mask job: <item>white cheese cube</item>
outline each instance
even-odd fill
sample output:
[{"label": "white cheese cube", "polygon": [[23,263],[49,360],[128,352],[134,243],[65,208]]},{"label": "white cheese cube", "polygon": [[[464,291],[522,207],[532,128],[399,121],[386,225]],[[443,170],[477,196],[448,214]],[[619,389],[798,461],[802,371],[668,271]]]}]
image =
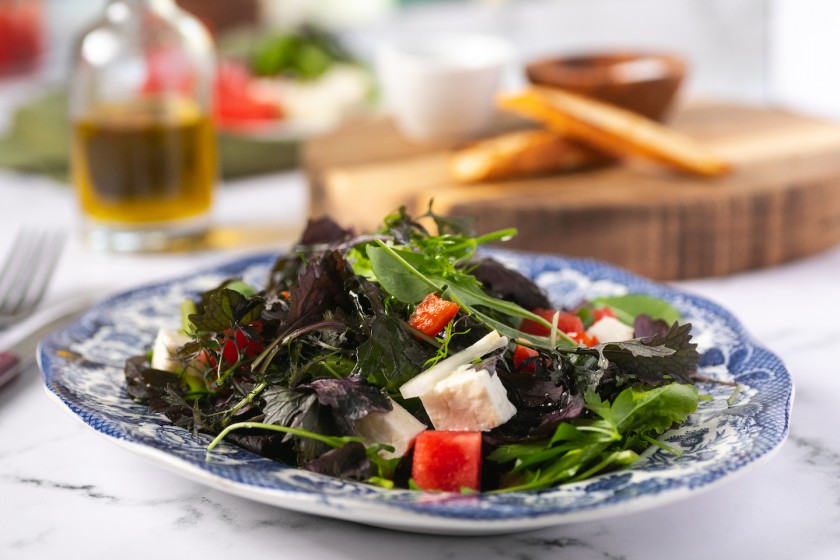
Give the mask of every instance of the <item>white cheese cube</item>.
[{"label": "white cheese cube", "polygon": [[471,346],[439,362],[429,369],[421,373],[400,387],[400,392],[403,398],[419,397],[432,391],[437,383],[450,375],[460,367],[469,364],[475,360],[491,352],[507,345],[508,339],[494,330]]},{"label": "white cheese cube", "polygon": [[613,317],[603,317],[590,326],[586,332],[591,336],[595,336],[599,343],[620,342],[633,339],[634,331],[632,326],[627,325]]},{"label": "white cheese cube", "polygon": [[363,440],[366,445],[377,443],[390,445],[395,448],[394,452],[381,451],[380,455],[388,459],[404,456],[413,439],[421,432],[428,428],[404,408],[391,399],[392,410],[386,413],[372,412],[355,422],[356,432]]},{"label": "white cheese cube", "polygon": [[505,423],[516,414],[516,409],[507,397],[507,393],[497,375],[491,375],[488,370],[477,371],[468,365],[459,369],[454,373],[436,384],[434,390],[419,396],[436,430],[480,431],[487,431]]},{"label": "white cheese cube", "polygon": [[179,373],[184,369],[184,365],[180,360],[173,358],[179,348],[193,339],[179,331],[161,328],[158,333],[153,346],[151,365],[152,368],[175,373]]}]

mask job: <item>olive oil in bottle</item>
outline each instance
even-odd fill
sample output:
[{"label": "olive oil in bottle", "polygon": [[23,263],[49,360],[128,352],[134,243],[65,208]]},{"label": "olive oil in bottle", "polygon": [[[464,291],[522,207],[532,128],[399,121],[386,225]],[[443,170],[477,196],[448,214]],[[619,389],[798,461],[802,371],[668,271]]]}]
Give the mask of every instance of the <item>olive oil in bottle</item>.
[{"label": "olive oil in bottle", "polygon": [[205,215],[210,208],[216,175],[216,151],[214,133],[210,117],[184,103],[175,110],[162,109],[147,101],[144,105],[106,107],[73,122],[74,146],[72,156],[75,182],[83,211],[90,217],[103,223],[128,224],[155,224]]}]

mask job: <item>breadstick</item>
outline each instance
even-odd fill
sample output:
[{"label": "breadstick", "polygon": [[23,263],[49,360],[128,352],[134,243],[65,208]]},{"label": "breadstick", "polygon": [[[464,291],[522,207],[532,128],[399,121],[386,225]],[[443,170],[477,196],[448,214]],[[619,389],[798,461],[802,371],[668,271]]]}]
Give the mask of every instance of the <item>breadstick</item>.
[{"label": "breadstick", "polygon": [[498,101],[501,107],[543,123],[551,130],[567,138],[576,140],[592,148],[620,157],[639,157],[667,164],[687,172],[705,176],[716,176],[729,172],[730,166],[697,141],[683,134],[635,113],[579,95],[560,90],[541,87],[533,87],[520,94],[504,96]]},{"label": "breadstick", "polygon": [[590,167],[610,161],[609,157],[563,138],[553,132],[545,130],[524,130],[504,134],[480,141],[454,153],[450,161],[450,170],[453,176],[458,182],[467,183],[536,176],[554,172],[569,171]]}]

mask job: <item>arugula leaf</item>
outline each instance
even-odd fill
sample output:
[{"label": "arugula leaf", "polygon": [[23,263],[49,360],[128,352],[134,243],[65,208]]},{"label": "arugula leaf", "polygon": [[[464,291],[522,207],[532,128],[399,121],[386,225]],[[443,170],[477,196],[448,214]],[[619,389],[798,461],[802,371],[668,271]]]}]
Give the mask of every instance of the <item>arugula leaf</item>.
[{"label": "arugula leaf", "polygon": [[239,293],[246,298],[251,298],[259,292],[254,287],[247,283],[241,280],[237,279],[224,284],[224,288],[235,291]]},{"label": "arugula leaf", "polygon": [[462,235],[467,237],[471,237],[475,236],[475,218],[468,216],[461,217],[455,216],[446,216],[434,213],[432,209],[433,200],[430,200],[427,213],[419,218],[430,217],[434,222],[437,228],[439,236],[448,235]]},{"label": "arugula leaf", "polygon": [[426,238],[429,234],[424,226],[410,216],[403,205],[396,210],[385,217],[383,223],[380,233],[392,237],[396,243],[404,245],[410,245],[413,240]]},{"label": "arugula leaf", "polygon": [[588,329],[595,321],[595,317],[591,309],[587,307],[582,307],[577,311],[576,315],[580,318],[584,325],[584,329]]},{"label": "arugula leaf", "polygon": [[609,306],[621,321],[629,325],[633,325],[634,320],[638,315],[645,314],[654,319],[660,319],[671,325],[682,317],[680,312],[664,300],[643,294],[628,294],[620,296],[594,298],[590,302],[596,307]]},{"label": "arugula leaf", "polygon": [[[456,262],[447,258],[434,258],[403,249],[396,249],[377,239],[378,247],[368,247],[368,253],[374,274],[385,290],[405,303],[415,303],[431,292],[435,292],[459,305],[463,310],[509,338],[525,339],[535,346],[546,348],[551,347],[547,338],[524,333],[499,317],[503,317],[512,322],[527,318],[551,328],[546,320],[514,303],[496,298],[485,293],[475,277],[458,268]],[[578,345],[560,331],[558,343],[561,347],[572,348]]]},{"label": "arugula leaf", "polygon": [[673,383],[647,392],[627,387],[611,404],[592,391],[586,394],[586,407],[600,418],[596,420],[569,422],[559,425],[550,439],[539,443],[506,445],[495,450],[487,459],[499,463],[515,462],[499,492],[542,489],[562,482],[585,479],[611,468],[625,466],[638,459],[637,449],[630,449],[631,445],[639,442],[656,443],[651,436],[661,434],[676,423],[684,422],[697,408],[698,393],[696,386]]},{"label": "arugula leaf", "polygon": [[596,393],[588,393],[585,398],[587,408],[598,415],[623,435],[643,435],[652,432],[658,435],[670,428],[673,424],[684,422],[696,408],[699,400],[697,387],[693,385],[672,383],[667,385],[646,391],[641,391],[631,388],[622,391],[611,404],[602,400]]},{"label": "arugula leaf", "polygon": [[301,357],[297,348],[291,348],[290,353],[290,362],[288,374],[288,386],[298,387],[304,379],[343,378],[351,375],[356,366],[355,357],[348,352],[342,352],[326,350],[313,356]]},{"label": "arugula leaf", "polygon": [[[413,304],[420,302],[425,296],[434,291],[441,291],[440,286],[430,279],[421,274],[415,274],[411,271],[425,268],[426,264],[425,259],[422,255],[410,251],[393,249],[389,251],[382,247],[368,246],[367,253],[371,268],[380,284],[387,292],[403,302]],[[392,256],[396,255],[411,267],[408,268]]]},{"label": "arugula leaf", "polygon": [[376,470],[375,474],[367,480],[368,483],[375,484],[387,488],[393,488],[396,471],[403,457],[396,457],[389,459],[384,458],[380,453],[380,451],[394,452],[394,447],[383,444],[374,444],[366,447],[366,452],[369,459]]},{"label": "arugula leaf", "polygon": [[355,59],[336,37],[330,32],[308,24],[290,30],[276,31],[272,34],[261,38],[258,43],[249,44],[245,52],[249,60],[251,68],[257,76],[272,76],[283,75],[290,76],[303,80],[315,79],[322,75],[337,62],[351,62]]}]

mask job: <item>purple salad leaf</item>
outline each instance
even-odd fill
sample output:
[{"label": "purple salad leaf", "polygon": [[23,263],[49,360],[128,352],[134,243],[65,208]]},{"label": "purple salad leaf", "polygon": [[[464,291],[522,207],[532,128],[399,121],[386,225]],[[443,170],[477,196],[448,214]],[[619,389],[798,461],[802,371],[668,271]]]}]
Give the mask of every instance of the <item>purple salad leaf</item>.
[{"label": "purple salad leaf", "polygon": [[332,378],[318,379],[300,388],[314,391],[320,405],[331,408],[336,419],[336,423],[345,435],[355,435],[354,422],[366,416],[372,412],[389,412],[392,408],[390,401],[379,389],[367,383],[358,376],[351,376],[346,378]]},{"label": "purple salad leaf", "polygon": [[527,309],[542,308],[551,308],[551,304],[545,292],[532,281],[517,271],[510,269],[500,262],[490,258],[479,260],[476,267],[472,270],[472,274],[481,282],[488,293],[496,297],[514,302]]},{"label": "purple salad leaf", "polygon": [[343,241],[353,235],[352,230],[343,228],[330,218],[325,216],[317,219],[310,219],[307,224],[298,243],[300,245],[335,244]]},{"label": "purple salad leaf", "polygon": [[639,314],[634,320],[634,338],[647,338],[666,333],[669,329],[669,324],[665,321],[661,319],[654,320],[648,314]]},{"label": "purple salad leaf", "polygon": [[494,430],[497,437],[505,440],[538,438],[550,435],[558,424],[578,417],[584,411],[584,401],[581,395],[571,392],[565,385],[556,383],[548,374],[511,372],[499,370],[498,374],[508,393],[509,398],[517,410],[516,415],[507,423]]},{"label": "purple salad leaf", "polygon": [[[261,396],[264,403],[263,410],[265,414],[264,423],[296,428],[325,435],[339,435],[330,408],[320,407],[317,397],[312,391],[299,391],[285,388],[281,386],[272,386],[264,391]],[[323,443],[309,438],[298,438],[291,435],[286,435],[283,441],[294,441],[298,467],[303,465],[327,451],[330,447]]]},{"label": "purple salad leaf", "polygon": [[341,447],[330,450],[305,464],[305,468],[313,472],[343,479],[360,480],[365,480],[371,477],[373,473],[373,467],[368,456],[364,445],[358,442],[349,442]]}]

